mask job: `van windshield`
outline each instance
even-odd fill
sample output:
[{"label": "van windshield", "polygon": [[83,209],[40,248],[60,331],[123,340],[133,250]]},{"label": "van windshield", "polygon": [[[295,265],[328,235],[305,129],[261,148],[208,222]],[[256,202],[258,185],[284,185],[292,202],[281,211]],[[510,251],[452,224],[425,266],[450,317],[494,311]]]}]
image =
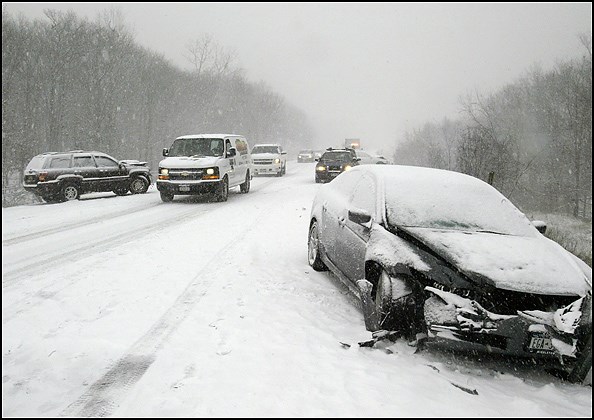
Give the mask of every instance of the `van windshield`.
[{"label": "van windshield", "polygon": [[222,156],[224,153],[224,143],[222,138],[185,138],[183,139],[176,139],[170,149],[168,156],[173,157],[194,156],[198,157],[213,156]]}]

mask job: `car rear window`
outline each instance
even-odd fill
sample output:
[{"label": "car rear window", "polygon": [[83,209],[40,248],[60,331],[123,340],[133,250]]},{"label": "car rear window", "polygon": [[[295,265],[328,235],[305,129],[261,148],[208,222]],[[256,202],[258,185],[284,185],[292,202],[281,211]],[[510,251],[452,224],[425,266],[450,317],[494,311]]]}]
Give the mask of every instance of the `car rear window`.
[{"label": "car rear window", "polygon": [[45,158],[44,156],[36,156],[31,159],[31,160],[27,166],[26,170],[33,169],[33,170],[37,170],[42,169],[46,159]]},{"label": "car rear window", "polygon": [[48,168],[69,168],[70,166],[70,160],[71,162],[70,156],[57,156],[51,158]]}]

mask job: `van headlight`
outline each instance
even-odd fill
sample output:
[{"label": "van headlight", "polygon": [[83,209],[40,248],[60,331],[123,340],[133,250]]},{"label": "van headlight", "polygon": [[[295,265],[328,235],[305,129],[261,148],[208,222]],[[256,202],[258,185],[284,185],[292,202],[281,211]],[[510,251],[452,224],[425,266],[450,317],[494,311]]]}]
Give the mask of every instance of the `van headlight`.
[{"label": "van headlight", "polygon": [[206,174],[209,175],[213,175],[215,172],[216,171],[212,168],[208,168],[207,170],[206,168]]},{"label": "van headlight", "polygon": [[277,157],[274,161],[275,164],[279,164],[280,163],[280,159],[278,158]]},{"label": "van headlight", "polygon": [[168,175],[169,171],[167,168],[160,168],[159,173],[162,175]]}]

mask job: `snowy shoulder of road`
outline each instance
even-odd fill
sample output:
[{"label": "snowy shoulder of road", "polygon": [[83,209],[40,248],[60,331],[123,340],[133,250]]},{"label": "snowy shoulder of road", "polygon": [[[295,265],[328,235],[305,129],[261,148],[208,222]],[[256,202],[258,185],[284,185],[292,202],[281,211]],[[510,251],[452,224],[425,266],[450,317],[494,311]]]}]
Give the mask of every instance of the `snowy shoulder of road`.
[{"label": "snowy shoulder of road", "polygon": [[314,163],[289,162],[285,177],[255,177],[248,195],[232,190],[226,203],[211,203],[198,198],[176,196],[172,203],[162,203],[153,185],[146,194],[120,197],[109,193],[84,196],[81,201],[2,208],[2,287],[3,417],[463,417],[592,417],[592,388],[566,383],[539,368],[496,358],[460,354],[434,348],[417,354],[405,341],[379,343],[374,349],[357,344],[371,338],[356,302],[330,273],[313,271],[307,262],[307,235],[312,199],[320,184],[314,184]]}]

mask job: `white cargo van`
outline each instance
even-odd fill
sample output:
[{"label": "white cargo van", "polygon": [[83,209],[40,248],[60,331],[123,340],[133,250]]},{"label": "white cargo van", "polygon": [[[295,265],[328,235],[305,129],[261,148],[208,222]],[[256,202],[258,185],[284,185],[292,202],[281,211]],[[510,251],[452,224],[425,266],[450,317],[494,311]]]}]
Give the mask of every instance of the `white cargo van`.
[{"label": "white cargo van", "polygon": [[241,194],[249,192],[252,173],[252,163],[247,140],[242,135],[228,134],[196,134],[177,137],[169,149],[163,148],[163,154],[164,158],[159,164],[157,183],[157,187],[164,202],[171,202],[175,195],[186,195],[213,194],[217,201],[227,201],[229,188],[239,186]]}]

